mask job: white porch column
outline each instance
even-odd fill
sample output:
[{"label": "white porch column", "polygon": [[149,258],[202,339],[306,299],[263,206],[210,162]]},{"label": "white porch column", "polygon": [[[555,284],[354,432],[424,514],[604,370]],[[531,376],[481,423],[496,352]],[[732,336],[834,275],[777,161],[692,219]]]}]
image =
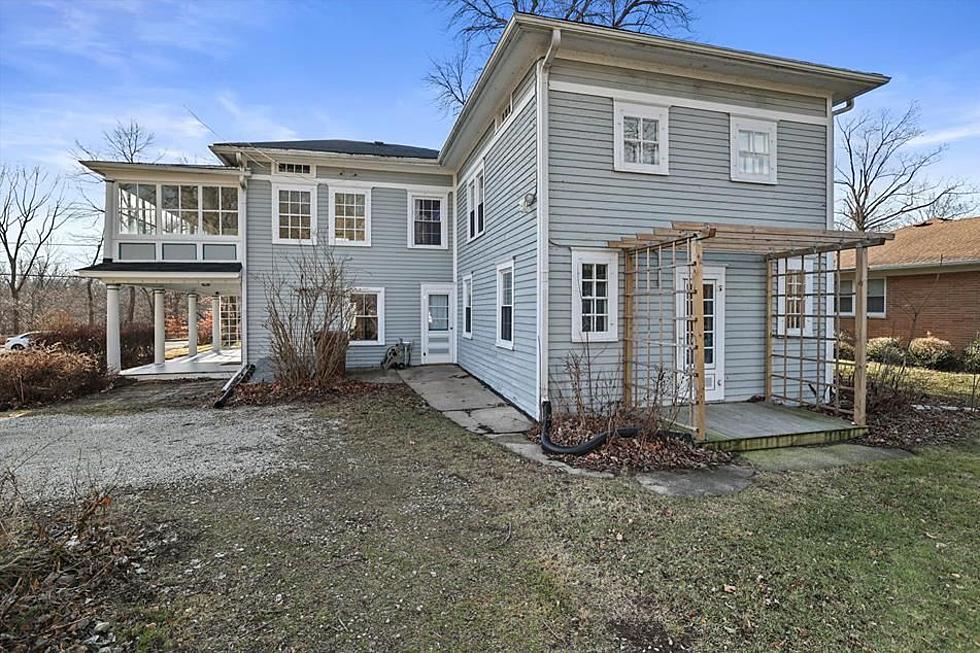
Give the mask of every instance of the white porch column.
[{"label": "white porch column", "polygon": [[165,330],[164,307],[164,289],[153,289],[154,316],[154,364],[163,364],[165,361]]},{"label": "white porch column", "polygon": [[106,288],[106,354],[107,372],[111,374],[119,372],[121,368],[120,341],[119,284],[108,284]]},{"label": "white porch column", "polygon": [[188,347],[188,356],[196,356],[198,352],[198,328],[197,319],[198,297],[197,293],[189,293],[187,297],[187,317]]},{"label": "white porch column", "polygon": [[220,294],[215,294],[212,299],[212,352],[217,353],[221,351],[221,323],[220,300]]}]

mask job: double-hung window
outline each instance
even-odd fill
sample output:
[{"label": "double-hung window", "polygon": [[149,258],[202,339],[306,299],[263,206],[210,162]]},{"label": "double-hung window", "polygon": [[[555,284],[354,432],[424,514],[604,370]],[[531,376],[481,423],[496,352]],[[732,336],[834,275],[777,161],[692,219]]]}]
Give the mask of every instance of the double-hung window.
[{"label": "double-hung window", "polygon": [[614,109],[614,170],[655,174],[669,174],[668,160],[668,109],[664,107],[626,103],[615,100]]},{"label": "double-hung window", "polygon": [[371,195],[369,189],[333,187],[330,193],[330,245],[371,246]]},{"label": "double-hung window", "polygon": [[572,249],[573,282],[572,305],[572,342],[615,342],[617,338],[618,304],[618,253],[601,250]]},{"label": "double-hung window", "polygon": [[448,217],[445,213],[448,203],[445,196],[417,194],[409,193],[409,224],[408,247],[413,248],[427,248],[446,249],[448,238]]},{"label": "double-hung window", "polygon": [[731,179],[735,181],[773,184],[777,184],[777,122],[732,116],[730,120],[731,148]]},{"label": "double-hung window", "polygon": [[274,236],[273,241],[281,243],[315,244],[316,238],[316,189],[312,186],[305,186],[274,184],[273,188]]},{"label": "double-hung window", "polygon": [[[867,316],[872,317],[884,318],[886,314],[886,278],[880,278],[867,280]],[[837,312],[844,316],[854,316],[854,283],[852,279],[840,280],[837,300],[838,304]]]},{"label": "double-hung window", "polygon": [[351,345],[369,345],[384,344],[385,340],[384,329],[384,288],[353,288],[350,295],[350,331],[349,336]]},{"label": "double-hung window", "polygon": [[485,229],[484,205],[485,187],[485,178],[484,171],[482,168],[467,182],[467,210],[469,230],[469,239],[471,240],[483,234]]},{"label": "double-hung window", "polygon": [[514,264],[512,260],[497,265],[497,323],[496,346],[513,350],[514,338]]},{"label": "double-hung window", "polygon": [[463,337],[468,338],[473,338],[473,316],[472,301],[473,283],[472,274],[467,274],[463,279]]}]

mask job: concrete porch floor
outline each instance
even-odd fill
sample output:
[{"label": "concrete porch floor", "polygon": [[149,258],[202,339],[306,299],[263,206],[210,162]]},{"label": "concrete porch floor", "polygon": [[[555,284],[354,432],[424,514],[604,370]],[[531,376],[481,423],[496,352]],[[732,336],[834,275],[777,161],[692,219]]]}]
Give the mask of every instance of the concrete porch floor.
[{"label": "concrete porch floor", "polygon": [[242,364],[241,348],[229,348],[216,353],[209,351],[200,353],[195,356],[184,356],[168,360],[161,364],[150,364],[122,370],[120,375],[138,380],[156,380],[202,378],[211,378],[220,379],[232,377]]}]

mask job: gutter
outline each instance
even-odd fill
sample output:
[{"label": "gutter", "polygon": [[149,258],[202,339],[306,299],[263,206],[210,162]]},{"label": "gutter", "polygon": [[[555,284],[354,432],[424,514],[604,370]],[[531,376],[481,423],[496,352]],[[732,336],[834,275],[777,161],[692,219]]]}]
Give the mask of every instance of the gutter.
[{"label": "gutter", "polygon": [[847,112],[853,109],[855,105],[855,102],[853,98],[848,98],[845,102],[844,106],[840,108],[832,110],[832,116],[837,116]]},{"label": "gutter", "polygon": [[550,45],[543,59],[539,61],[536,67],[537,186],[536,190],[537,224],[537,330],[538,352],[537,358],[538,418],[545,412],[544,406],[550,406],[549,393],[549,289],[550,285],[549,226],[550,203],[549,198],[549,89],[550,69],[561,44],[562,33],[560,29],[552,29]]}]

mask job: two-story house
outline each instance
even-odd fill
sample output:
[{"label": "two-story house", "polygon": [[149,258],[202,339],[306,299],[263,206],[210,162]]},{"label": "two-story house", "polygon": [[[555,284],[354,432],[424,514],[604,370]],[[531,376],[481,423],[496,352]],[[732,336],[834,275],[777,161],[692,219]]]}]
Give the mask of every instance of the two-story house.
[{"label": "two-story house", "polygon": [[[830,371],[834,316],[825,309],[835,284],[828,253],[880,242],[832,230],[834,113],[851,108],[856,97],[888,82],[887,77],[747,52],[518,14],[505,30],[440,151],[377,142],[319,141],[218,143],[211,146],[221,165],[199,166],[83,162],[106,179],[105,261],[81,272],[109,283],[109,362],[118,368],[118,284],[176,289],[198,296],[240,296],[241,359],[262,368],[268,345],[262,276],[312,243],[327,244],[347,260],[357,276],[357,308],[348,366],[377,366],[388,346],[403,339],[413,343],[413,364],[455,362],[534,418],[543,402],[563,393],[563,365],[570,353],[588,352],[593,374],[607,373],[628,395],[655,347],[662,367],[692,365],[696,402],[740,402],[759,396],[813,404],[841,400]],[[682,248],[684,262],[667,266],[662,258]],[[789,336],[800,338],[796,355],[786,353]],[[163,361],[161,341],[157,371],[177,368]]]}]

